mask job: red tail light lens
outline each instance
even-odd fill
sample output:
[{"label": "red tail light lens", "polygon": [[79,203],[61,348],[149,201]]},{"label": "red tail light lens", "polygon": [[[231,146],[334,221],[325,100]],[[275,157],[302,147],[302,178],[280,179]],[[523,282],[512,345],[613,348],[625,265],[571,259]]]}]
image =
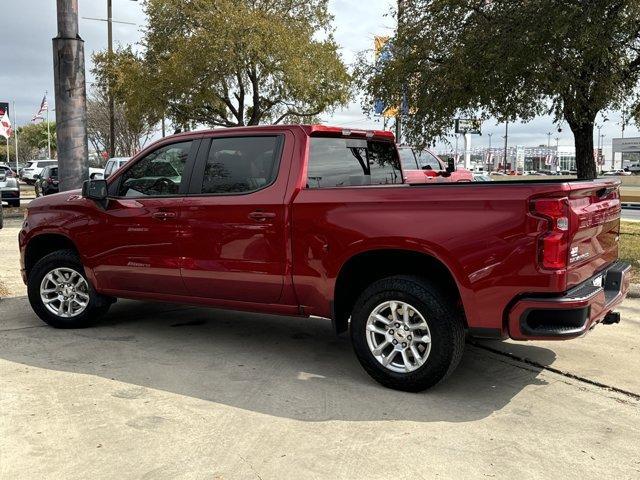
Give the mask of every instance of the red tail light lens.
[{"label": "red tail light lens", "polygon": [[550,270],[555,270],[567,268],[568,263],[569,243],[569,231],[568,198],[542,198],[533,200],[531,204],[532,213],[536,216],[546,220],[548,226],[547,230],[539,239],[539,260],[542,268]]}]

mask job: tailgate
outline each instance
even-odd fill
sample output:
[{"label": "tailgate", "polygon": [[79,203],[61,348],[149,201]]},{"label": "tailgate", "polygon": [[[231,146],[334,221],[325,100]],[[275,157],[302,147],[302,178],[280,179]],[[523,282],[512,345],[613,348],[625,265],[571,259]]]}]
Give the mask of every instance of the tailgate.
[{"label": "tailgate", "polygon": [[617,260],[620,225],[621,205],[619,193],[619,181],[602,181],[584,183],[571,183],[568,196],[569,200],[570,222],[572,235],[569,248],[568,273],[568,287],[574,286],[585,281]]}]

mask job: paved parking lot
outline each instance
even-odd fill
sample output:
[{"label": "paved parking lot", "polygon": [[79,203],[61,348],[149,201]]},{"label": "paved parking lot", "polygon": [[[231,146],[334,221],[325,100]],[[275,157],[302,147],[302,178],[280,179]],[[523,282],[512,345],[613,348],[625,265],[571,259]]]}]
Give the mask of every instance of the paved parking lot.
[{"label": "paved parking lot", "polygon": [[[211,479],[388,478],[392,472],[398,478],[638,478],[640,474],[640,384],[637,373],[640,365],[640,301],[627,301],[623,309],[624,323],[618,326],[601,326],[585,338],[565,343],[484,343],[480,346],[468,345],[461,366],[447,382],[422,395],[397,392],[378,387],[360,368],[346,339],[334,337],[327,322],[123,301],[119,302],[98,327],[80,330],[56,330],[43,325],[31,312],[24,297],[0,301],[0,478],[194,478]],[[558,373],[487,350],[505,350],[563,373]]]},{"label": "paved parking lot", "polygon": [[[461,366],[447,382],[419,395],[386,390],[372,381],[361,369],[346,338],[334,336],[327,321],[246,314],[180,306],[120,301],[97,327],[79,330],[56,330],[45,326],[30,310],[21,284],[7,268],[17,268],[17,253],[6,250],[0,277],[17,297],[0,300],[0,478],[86,479],[129,478],[258,479],[519,478],[601,478],[634,479],[640,476],[640,300],[627,300],[622,308],[623,322],[616,326],[600,326],[584,338],[568,342],[484,342],[467,346]],[[19,219],[8,229],[0,232],[0,246],[12,242]]]}]

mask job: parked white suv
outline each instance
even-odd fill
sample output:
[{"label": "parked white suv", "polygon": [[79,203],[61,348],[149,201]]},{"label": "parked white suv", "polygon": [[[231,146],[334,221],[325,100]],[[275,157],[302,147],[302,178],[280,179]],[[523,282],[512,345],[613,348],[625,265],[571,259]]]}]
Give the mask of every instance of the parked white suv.
[{"label": "parked white suv", "polygon": [[122,166],[127,163],[130,159],[129,157],[115,157],[108,160],[105,166],[103,179],[106,179]]},{"label": "parked white suv", "polygon": [[40,174],[43,168],[57,165],[57,160],[46,159],[44,160],[36,160],[28,162],[26,166],[22,171],[22,175],[21,177],[24,182],[30,185],[34,184],[36,179],[34,177],[35,175]]},{"label": "parked white suv", "polygon": [[640,163],[632,163],[627,167],[628,171],[636,174],[640,174]]}]

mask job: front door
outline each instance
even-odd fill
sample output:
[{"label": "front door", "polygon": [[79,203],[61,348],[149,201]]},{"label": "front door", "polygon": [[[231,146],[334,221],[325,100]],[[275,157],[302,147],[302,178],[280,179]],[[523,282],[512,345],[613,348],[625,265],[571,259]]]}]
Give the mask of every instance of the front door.
[{"label": "front door", "polygon": [[258,303],[277,303],[283,288],[286,261],[285,208],[283,204],[288,174],[286,162],[281,162],[285,134],[275,135],[262,135],[217,137],[203,142],[195,167],[182,215],[185,231],[183,238],[184,256],[182,271],[183,280],[190,295],[207,298]]},{"label": "front door", "polygon": [[109,187],[110,196],[107,208],[101,213],[100,228],[96,242],[101,247],[96,254],[94,271],[99,288],[126,292],[159,293],[183,296],[186,292],[180,275],[181,257],[180,252],[181,210],[186,190],[191,163],[194,159],[199,141],[188,140],[161,146],[126,168]]}]

